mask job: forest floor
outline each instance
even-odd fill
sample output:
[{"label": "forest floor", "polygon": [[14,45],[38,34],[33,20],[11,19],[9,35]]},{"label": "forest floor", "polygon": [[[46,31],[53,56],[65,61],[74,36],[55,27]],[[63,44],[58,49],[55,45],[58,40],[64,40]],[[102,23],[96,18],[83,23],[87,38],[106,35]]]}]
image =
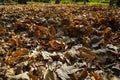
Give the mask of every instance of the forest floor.
[{"label": "forest floor", "polygon": [[44,4],[42,5],[3,5],[0,6],[0,80],[120,80],[120,8],[113,8],[102,6],[85,6],[69,4],[70,5],[48,5]]}]

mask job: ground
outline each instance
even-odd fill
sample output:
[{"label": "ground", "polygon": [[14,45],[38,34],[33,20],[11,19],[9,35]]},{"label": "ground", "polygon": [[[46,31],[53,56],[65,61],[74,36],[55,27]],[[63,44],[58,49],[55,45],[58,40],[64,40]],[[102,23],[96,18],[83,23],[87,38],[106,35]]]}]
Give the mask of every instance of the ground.
[{"label": "ground", "polygon": [[72,4],[68,5],[48,5],[44,4],[42,5],[8,5],[0,6],[0,77],[1,80],[119,80],[120,78],[120,8],[112,8],[105,6],[84,6]]}]

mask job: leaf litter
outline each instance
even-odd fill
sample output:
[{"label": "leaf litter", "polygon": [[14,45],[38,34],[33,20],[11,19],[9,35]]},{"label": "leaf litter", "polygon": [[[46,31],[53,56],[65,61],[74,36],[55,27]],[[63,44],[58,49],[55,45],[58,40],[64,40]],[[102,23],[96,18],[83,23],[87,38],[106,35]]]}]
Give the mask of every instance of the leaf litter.
[{"label": "leaf litter", "polygon": [[10,5],[8,6],[1,6],[0,9],[0,47],[0,79],[3,80],[60,80],[119,80],[120,78],[120,21],[120,9],[115,8],[111,8],[100,6],[90,6],[68,5],[16,5]]}]

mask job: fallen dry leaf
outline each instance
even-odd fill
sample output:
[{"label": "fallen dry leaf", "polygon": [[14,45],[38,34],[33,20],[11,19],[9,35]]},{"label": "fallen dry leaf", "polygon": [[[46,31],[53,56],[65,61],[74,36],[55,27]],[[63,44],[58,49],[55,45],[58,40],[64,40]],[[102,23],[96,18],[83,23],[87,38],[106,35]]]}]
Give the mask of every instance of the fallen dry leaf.
[{"label": "fallen dry leaf", "polygon": [[109,79],[114,80],[120,79],[119,67],[120,57],[120,16],[120,12],[119,8],[111,8],[104,6],[90,6],[86,5],[84,6],[73,4],[66,4],[68,5],[61,4],[57,5],[53,4],[47,5],[48,4],[32,5],[1,5],[0,8],[0,80],[10,80],[15,79],[25,80],[23,79],[32,80],[105,80]]},{"label": "fallen dry leaf", "polygon": [[95,79],[96,80],[104,80],[103,76],[96,72],[93,72],[92,75]]},{"label": "fallen dry leaf", "polygon": [[13,55],[9,57],[6,61],[7,63],[11,64],[17,61],[23,56],[28,53],[28,49],[24,48],[17,50],[11,54]]}]

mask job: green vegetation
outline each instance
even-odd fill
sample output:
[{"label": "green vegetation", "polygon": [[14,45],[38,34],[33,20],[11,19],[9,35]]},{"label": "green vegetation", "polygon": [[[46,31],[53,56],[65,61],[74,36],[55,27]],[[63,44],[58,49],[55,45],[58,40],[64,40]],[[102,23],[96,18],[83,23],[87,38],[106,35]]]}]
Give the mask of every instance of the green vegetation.
[{"label": "green vegetation", "polygon": [[114,4],[118,6],[119,8],[120,6],[120,0],[0,0],[0,3],[11,3],[15,2],[20,4],[24,4],[31,3],[29,4],[38,3],[45,3],[58,4],[80,4],[83,5],[81,4],[94,5],[107,5],[114,6]]}]

